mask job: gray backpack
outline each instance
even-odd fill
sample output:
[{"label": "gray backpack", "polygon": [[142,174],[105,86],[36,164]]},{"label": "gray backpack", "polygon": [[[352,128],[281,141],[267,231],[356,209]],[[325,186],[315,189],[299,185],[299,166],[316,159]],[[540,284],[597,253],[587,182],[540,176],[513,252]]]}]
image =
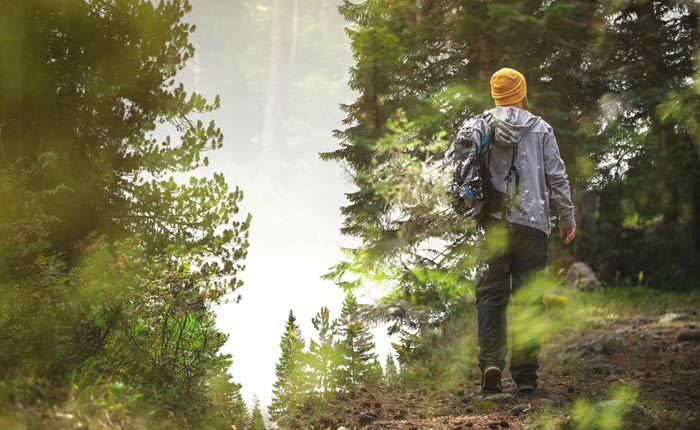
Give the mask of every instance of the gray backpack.
[{"label": "gray backpack", "polygon": [[[446,153],[445,158],[452,161],[453,165],[452,179],[448,187],[448,193],[451,199],[451,205],[454,210],[461,215],[481,221],[489,213],[501,211],[505,220],[505,214],[509,212],[513,202],[519,191],[519,175],[515,165],[518,149],[517,143],[512,145],[512,155],[510,167],[505,179],[508,188],[505,193],[497,191],[493,186],[491,180],[492,176],[489,167],[491,154],[499,121],[495,120],[489,113],[485,112],[473,118],[470,126],[461,129]],[[514,198],[507,198],[510,194],[510,178],[515,175],[516,192]],[[476,126],[479,121],[485,121],[488,132],[482,136],[482,127]]]}]

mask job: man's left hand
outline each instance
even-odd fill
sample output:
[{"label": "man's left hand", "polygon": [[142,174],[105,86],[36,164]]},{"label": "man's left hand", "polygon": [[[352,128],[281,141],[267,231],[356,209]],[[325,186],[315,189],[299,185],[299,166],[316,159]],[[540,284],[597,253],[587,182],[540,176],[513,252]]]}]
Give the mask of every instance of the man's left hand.
[{"label": "man's left hand", "polygon": [[567,244],[573,241],[574,238],[576,233],[576,227],[561,227],[560,230],[559,236],[563,238],[565,238],[565,243]]}]

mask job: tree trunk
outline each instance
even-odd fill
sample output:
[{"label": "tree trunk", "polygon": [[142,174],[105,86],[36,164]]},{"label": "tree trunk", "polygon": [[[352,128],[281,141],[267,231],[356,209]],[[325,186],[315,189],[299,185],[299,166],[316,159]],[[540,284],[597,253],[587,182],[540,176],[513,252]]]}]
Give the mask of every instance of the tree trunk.
[{"label": "tree trunk", "polygon": [[290,35],[293,29],[293,21],[294,3],[287,0],[272,0],[271,37],[270,56],[267,81],[266,98],[263,128],[261,140],[262,151],[261,156],[263,160],[268,159],[281,136],[281,127],[287,103],[288,93],[288,79],[292,48],[292,39]]},{"label": "tree trunk", "polygon": [[[26,108],[24,98],[24,73],[22,65],[22,61],[25,37],[25,26],[28,20],[23,14],[25,8],[9,5],[0,18],[0,25],[3,29],[0,33],[0,42],[4,48],[0,52],[0,78],[4,83],[3,87],[8,91],[0,96],[0,156],[7,160],[18,156],[17,150],[23,150],[16,147],[6,148],[4,142],[9,142],[9,146],[14,146],[12,141],[17,142],[22,140],[24,111]],[[8,149],[12,154],[6,153]]]},{"label": "tree trunk", "polygon": [[687,172],[687,176],[691,182],[689,186],[690,190],[690,203],[691,216],[689,221],[689,225],[694,242],[696,251],[700,253],[700,155],[698,152],[698,146],[694,143],[690,134],[684,132],[684,142],[688,156],[689,167]]},{"label": "tree trunk", "polygon": [[591,191],[584,191],[576,196],[576,217],[578,228],[577,240],[574,241],[574,255],[577,260],[585,261],[590,265],[597,253],[595,248],[598,241],[598,223],[596,217],[597,196],[595,192]]},{"label": "tree trunk", "polygon": [[659,141],[661,148],[661,152],[663,159],[663,169],[662,167],[664,196],[662,198],[662,206],[663,222],[665,227],[669,227],[678,222],[678,218],[679,212],[678,208],[679,200],[679,194],[676,168],[679,166],[676,159],[678,154],[674,144],[674,134],[671,128],[667,125],[663,125],[659,124]]}]

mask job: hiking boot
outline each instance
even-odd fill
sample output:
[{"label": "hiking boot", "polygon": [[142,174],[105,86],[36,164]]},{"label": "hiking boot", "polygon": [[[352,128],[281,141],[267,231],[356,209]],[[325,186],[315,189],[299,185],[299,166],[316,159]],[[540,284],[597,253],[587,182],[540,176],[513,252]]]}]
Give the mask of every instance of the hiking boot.
[{"label": "hiking boot", "polygon": [[498,367],[494,366],[488,366],[484,371],[482,376],[481,391],[482,395],[486,395],[500,393],[502,392],[501,379],[501,371]]},{"label": "hiking boot", "polygon": [[532,378],[527,378],[524,380],[517,381],[517,392],[522,393],[530,393],[536,390],[538,385],[536,376]]}]

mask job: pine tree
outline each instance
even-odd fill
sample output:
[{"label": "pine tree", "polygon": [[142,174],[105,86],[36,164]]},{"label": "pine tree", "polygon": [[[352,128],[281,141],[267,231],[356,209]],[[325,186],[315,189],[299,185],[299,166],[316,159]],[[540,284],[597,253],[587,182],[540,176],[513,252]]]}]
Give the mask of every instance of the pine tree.
[{"label": "pine tree", "polygon": [[387,355],[384,373],[384,381],[387,385],[391,385],[395,384],[398,380],[398,371],[395,362],[391,353]]},{"label": "pine tree", "polygon": [[251,412],[250,418],[247,430],[266,430],[266,429],[258,398],[254,396],[253,408]]},{"label": "pine tree", "polygon": [[[699,49],[698,12],[683,2],[646,1],[624,2],[517,0],[494,2],[451,0],[380,0],[357,3],[346,1],[339,10],[349,24],[348,31],[355,60],[348,84],[359,93],[356,101],[341,106],[346,113],[345,128],[334,132],[341,142],[338,149],[320,154],[322,159],[340,161],[358,190],[348,195],[349,204],[340,209],[344,217],[342,233],[359,238],[359,246],[345,249],[346,257],[324,276],[345,288],[357,288],[362,277],[381,279],[394,288],[387,300],[415,305],[422,311],[413,313],[408,305],[399,312],[386,312],[384,318],[417,337],[405,339],[408,353],[412,353],[424,339],[463,309],[459,301],[474,290],[472,272],[478,233],[473,223],[453,213],[444,194],[449,176],[441,164],[443,153],[463,119],[494,106],[489,93],[489,77],[501,66],[522,70],[527,78],[529,109],[553,126],[570,177],[581,232],[570,252],[555,245],[552,262],[572,252],[601,266],[610,281],[616,269],[636,273],[643,269],[656,271],[660,277],[692,272],[700,247],[691,243],[699,234],[679,236],[680,231],[700,232],[700,191],[700,153],[694,136],[671,122],[663,124],[655,112],[663,101],[684,120],[683,110],[673,107],[676,99],[694,103],[689,78],[699,73],[694,54]],[[615,244],[632,235],[641,243],[630,250],[653,249],[642,241],[650,235],[624,229],[625,208],[633,207],[649,223],[661,216],[671,225],[657,237],[667,245],[676,242],[682,245],[664,252],[668,264],[662,268],[655,250],[642,259],[628,255]],[[630,168],[619,177],[606,173],[606,166]],[[663,211],[652,196],[664,197]],[[678,216],[683,206],[688,217]]]},{"label": "pine tree", "polygon": [[[442,166],[442,155],[460,124],[467,117],[493,106],[488,79],[498,68],[508,66],[525,71],[528,82],[530,105],[547,117],[555,128],[567,121],[576,124],[576,132],[589,130],[591,121],[584,120],[597,107],[596,97],[604,89],[585,78],[589,25],[596,8],[587,2],[507,1],[503,2],[457,1],[379,0],[357,4],[346,0],[339,11],[351,25],[348,30],[356,63],[352,70],[349,85],[359,93],[356,102],[342,106],[347,113],[345,129],[334,131],[341,142],[338,150],[320,154],[322,159],[342,161],[358,190],[348,195],[350,204],[340,209],[345,218],[341,232],[361,239],[361,246],[346,249],[347,259],[336,265],[325,277],[344,287],[356,287],[359,281],[348,281],[346,275],[360,274],[385,280],[395,288],[391,298],[429,307],[420,321],[407,314],[386,317],[402,324],[420,325],[446,318],[453,307],[471,288],[468,277],[463,276],[473,264],[475,240],[479,234],[473,223],[452,212],[444,192],[449,175]],[[567,162],[577,156],[577,151],[563,152]],[[563,147],[576,147],[567,144],[568,134],[560,138]]]},{"label": "pine tree", "polygon": [[[700,256],[700,145],[682,116],[667,115],[673,111],[680,112],[694,106],[692,97],[681,96],[693,92],[692,78],[700,76],[697,53],[700,48],[700,13],[696,7],[680,2],[643,0],[604,6],[602,10],[606,25],[602,27],[602,36],[594,48],[592,58],[596,73],[605,76],[607,112],[599,136],[607,140],[607,144],[599,147],[594,154],[599,163],[601,203],[598,217],[601,235],[594,261],[604,276],[611,278],[616,271],[629,279],[636,279],[638,273],[643,270],[650,282],[687,281],[697,278],[700,273],[695,262]],[[628,213],[636,217],[636,228],[625,228],[625,217]],[[627,244],[622,248],[617,246],[622,240]]]},{"label": "pine tree", "polygon": [[319,392],[323,398],[334,390],[334,378],[337,373],[338,359],[336,352],[334,326],[331,322],[328,308],[324,306],[320,310],[312,319],[312,323],[318,334],[318,340],[310,340],[309,349],[309,362],[313,377],[313,381],[314,389]]},{"label": "pine tree", "polygon": [[[187,0],[156,2],[148,0],[91,1],[77,0],[45,1],[4,2],[0,22],[2,62],[0,69],[0,125],[2,136],[0,164],[0,276],[3,280],[0,295],[12,298],[12,309],[1,316],[3,327],[10,321],[16,329],[3,335],[0,363],[3,375],[28,375],[61,384],[83,363],[97,363],[84,378],[99,382],[106,375],[120,375],[120,381],[153,401],[155,415],[172,416],[198,428],[202,422],[229,421],[226,414],[240,415],[242,409],[235,410],[239,387],[229,381],[230,357],[219,352],[227,337],[216,328],[212,305],[241,285],[238,275],[247,253],[250,216],[238,218],[242,190],[230,187],[222,174],[203,176],[201,168],[208,164],[207,153],[223,146],[223,133],[207,116],[219,107],[218,96],[211,101],[179,84],[176,78],[195,52],[190,40],[194,27],[184,19],[191,8]],[[25,367],[37,360],[45,364],[39,369]]]},{"label": "pine tree", "polygon": [[223,373],[210,379],[207,388],[212,399],[214,400],[209,407],[214,411],[202,425],[201,428],[213,428],[231,425],[232,424],[241,429],[245,429],[248,423],[248,410],[241,394],[241,384],[233,382],[229,374]]},{"label": "pine tree", "polygon": [[306,370],[305,343],[293,312],[290,310],[280,344],[281,355],[275,370],[276,380],[273,386],[273,396],[269,411],[271,420],[275,422],[280,429],[294,429],[299,427],[301,418],[299,408],[308,389],[308,375]]},{"label": "pine tree", "polygon": [[375,347],[371,334],[367,325],[361,318],[359,305],[353,293],[349,292],[343,302],[339,324],[339,351],[342,355],[338,372],[338,388],[343,391],[351,393],[357,393],[359,389],[377,380],[381,375],[381,368],[378,363],[376,355],[374,351]]}]

